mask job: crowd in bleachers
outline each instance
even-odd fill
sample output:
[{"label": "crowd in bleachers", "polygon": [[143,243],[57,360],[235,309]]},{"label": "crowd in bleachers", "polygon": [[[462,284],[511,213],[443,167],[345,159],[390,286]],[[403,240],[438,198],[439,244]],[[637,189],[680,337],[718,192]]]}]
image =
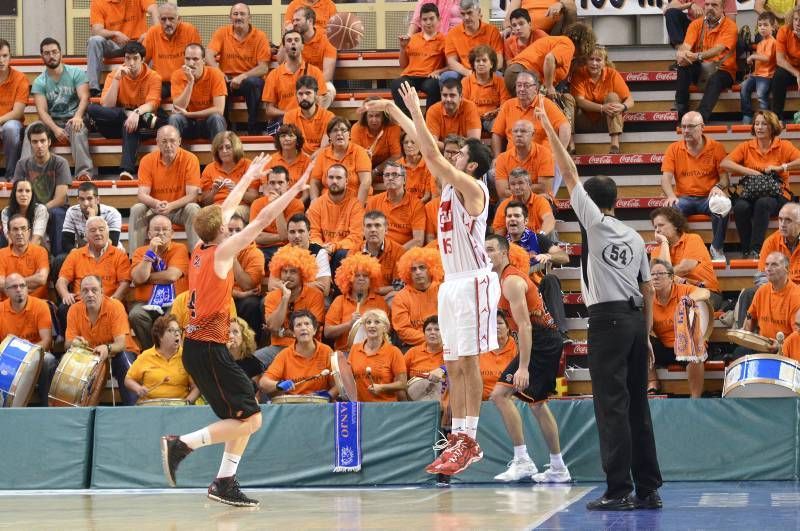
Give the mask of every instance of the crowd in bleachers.
[{"label": "crowd in bleachers", "polygon": [[[137,13],[124,4],[92,1],[86,70],[63,63],[60,43],[48,37],[39,46],[44,70],[32,84],[10,64],[10,45],[0,38],[0,122],[7,180],[14,182],[8,204],[1,212],[0,282],[6,297],[0,305],[0,339],[12,333],[45,349],[38,398],[44,405],[60,351],[79,341],[109,359],[125,405],[145,398],[198,397],[180,364],[180,335],[193,304],[185,294],[191,251],[199,240],[192,221],[203,205],[220,204],[249,168],[242,136],[268,134],[276,139],[268,173],[248,191],[226,230],[236,232],[306,172],[312,184],[237,257],[231,315],[231,352],[264,393],[337,393],[327,377],[295,387],[291,381],[321,372],[331,349],[350,350],[361,401],[403,399],[407,377],[442,378],[441,344],[435,319],[438,287],[443,278],[435,237],[441,183],[427,170],[416,142],[381,112],[363,110],[356,124],[328,110],[335,95],[336,50],[324,31],[336,8],[331,0],[292,0],[277,47],[251,22],[249,6],[239,3],[230,8],[230,24],[219,28],[206,45],[174,4],[143,0]],[[800,151],[782,135],[786,89],[800,78],[800,8],[778,15],[760,6],[757,43],[743,56],[742,115],[754,136],[730,152],[704,132],[720,93],[737,81],[737,29],[734,14],[718,0],[705,0],[703,6],[675,1],[667,6],[665,19],[676,54],[677,86],[675,101],[682,136],[665,151],[661,182],[667,205],[650,213],[656,240],[652,254],[657,296],[653,332],[658,366],[675,363],[674,335],[669,334],[677,303],[684,295],[722,310],[726,301],[712,264],[732,252],[757,261],[762,274],[740,300],[739,325],[774,338],[779,330],[788,337],[783,352],[800,359],[794,320],[800,306],[797,252],[800,210],[789,187],[789,172],[800,169]],[[575,153],[575,133],[608,133],[608,153],[620,153],[626,113],[636,106],[631,91],[588,25],[577,22],[573,0],[510,1],[501,29],[485,21],[478,0],[418,2],[407,33],[398,38],[401,75],[390,84],[395,103],[406,111],[398,90],[407,81],[426,97],[426,123],[450,162],[463,155],[465,138],[484,138],[496,158],[486,178],[494,197],[492,231],[510,240],[509,261],[529,272],[563,341],[570,341],[559,279],[549,271],[570,261],[558,241],[555,198],[560,183],[547,139],[533,112],[542,105],[564,146]],[[89,134],[122,141],[118,180],[136,180],[137,194],[125,227],[122,212],[103,202],[89,146]],[[689,230],[688,215],[710,215],[714,233],[710,248]],[[213,158],[204,168],[182,140],[208,139]],[[703,359],[687,364],[692,397],[702,394]],[[232,99],[244,99],[247,123],[236,124],[231,117]],[[725,244],[729,212],[735,216],[739,250]],[[24,129],[24,108],[31,93],[39,119]],[[705,88],[698,110],[689,110],[690,86]],[[52,151],[53,142],[69,143],[74,165]],[[140,141],[155,136],[156,149],[138,159]],[[123,58],[103,80],[104,58]],[[770,218],[777,215],[779,231],[767,236]],[[69,187],[77,188],[77,204],[69,206]],[[751,108],[751,91],[758,93],[759,110]]]}]

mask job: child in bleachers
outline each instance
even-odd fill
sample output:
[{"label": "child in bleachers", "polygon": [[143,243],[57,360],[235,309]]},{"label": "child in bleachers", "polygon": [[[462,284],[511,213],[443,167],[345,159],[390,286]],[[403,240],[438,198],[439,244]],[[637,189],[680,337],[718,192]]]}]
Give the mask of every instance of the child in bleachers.
[{"label": "child in bleachers", "polygon": [[752,72],[741,85],[740,94],[743,123],[751,125],[753,118],[753,112],[751,98],[753,90],[757,93],[760,109],[765,110],[769,108],[768,101],[771,83],[776,67],[776,40],[773,35],[777,25],[776,16],[770,12],[764,12],[759,15],[757,21],[758,32],[762,38],[757,45],[755,53],[748,56],[747,63],[752,68]]}]

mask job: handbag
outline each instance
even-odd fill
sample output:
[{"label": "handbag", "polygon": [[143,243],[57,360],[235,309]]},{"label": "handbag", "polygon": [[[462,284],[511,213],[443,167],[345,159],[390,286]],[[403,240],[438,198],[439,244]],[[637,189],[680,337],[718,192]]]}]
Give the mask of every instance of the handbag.
[{"label": "handbag", "polygon": [[739,197],[746,200],[754,200],[763,197],[778,197],[782,194],[783,188],[783,182],[779,176],[774,172],[762,173],[764,174],[746,175],[739,180]]}]

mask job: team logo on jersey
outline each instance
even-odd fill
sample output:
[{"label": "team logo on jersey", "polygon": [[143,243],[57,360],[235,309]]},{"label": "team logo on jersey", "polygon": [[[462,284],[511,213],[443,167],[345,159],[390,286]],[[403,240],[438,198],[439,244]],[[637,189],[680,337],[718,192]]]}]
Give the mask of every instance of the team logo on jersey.
[{"label": "team logo on jersey", "polygon": [[440,203],[439,212],[439,230],[443,232],[449,231],[453,231],[452,212],[452,206],[451,201],[447,201]]},{"label": "team logo on jersey", "polygon": [[609,244],[603,249],[602,256],[604,261],[611,266],[618,269],[623,269],[633,262],[633,250],[628,244],[623,242],[624,243],[613,243]]}]

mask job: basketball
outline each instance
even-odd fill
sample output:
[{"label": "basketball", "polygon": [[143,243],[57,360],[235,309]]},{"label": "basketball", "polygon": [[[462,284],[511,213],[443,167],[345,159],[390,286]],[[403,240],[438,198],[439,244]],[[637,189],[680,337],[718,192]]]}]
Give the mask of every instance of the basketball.
[{"label": "basketball", "polygon": [[364,34],[364,27],[362,22],[354,13],[344,12],[339,12],[332,16],[329,21],[327,28],[327,36],[332,45],[338,50],[342,50],[353,49],[358,47]]}]

